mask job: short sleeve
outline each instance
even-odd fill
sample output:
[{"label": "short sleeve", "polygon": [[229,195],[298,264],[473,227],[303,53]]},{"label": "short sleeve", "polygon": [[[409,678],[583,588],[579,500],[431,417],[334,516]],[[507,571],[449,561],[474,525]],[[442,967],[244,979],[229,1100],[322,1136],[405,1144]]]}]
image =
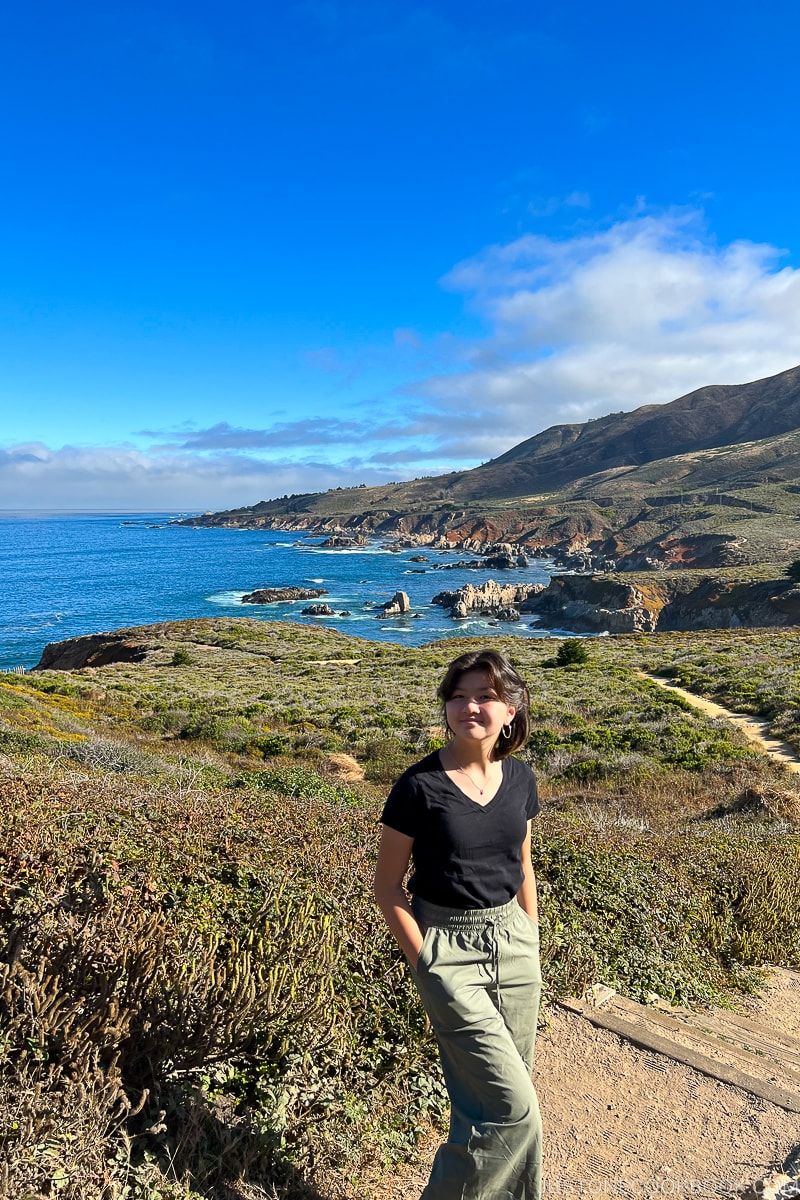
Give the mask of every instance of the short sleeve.
[{"label": "short sleeve", "polygon": [[540,812],[540,805],[535,775],[529,766],[520,759],[513,757],[509,760],[513,765],[512,769],[515,774],[515,786],[524,792],[524,808],[526,820],[530,820]]},{"label": "short sleeve", "polygon": [[529,820],[536,816],[540,810],[540,804],[538,794],[538,790],[535,777],[532,772],[530,774],[528,792],[526,802],[526,818]]},{"label": "short sleeve", "polygon": [[385,804],[379,821],[405,835],[415,839],[418,835],[420,822],[420,801],[418,791],[407,771],[400,777],[391,790]]}]

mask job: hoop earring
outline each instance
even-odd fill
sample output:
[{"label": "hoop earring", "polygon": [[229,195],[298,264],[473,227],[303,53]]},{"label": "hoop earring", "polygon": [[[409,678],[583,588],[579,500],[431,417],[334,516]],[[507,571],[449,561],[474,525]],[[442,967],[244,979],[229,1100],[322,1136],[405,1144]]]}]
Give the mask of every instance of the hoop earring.
[{"label": "hoop earring", "polygon": [[501,729],[501,736],[506,740],[510,740],[512,733],[512,726],[510,723],[507,725],[503,725]]}]

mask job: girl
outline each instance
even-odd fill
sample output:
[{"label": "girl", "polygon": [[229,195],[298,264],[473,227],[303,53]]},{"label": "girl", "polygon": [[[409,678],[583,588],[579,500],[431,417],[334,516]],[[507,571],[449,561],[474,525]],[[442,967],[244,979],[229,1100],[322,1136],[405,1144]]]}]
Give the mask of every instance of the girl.
[{"label": "girl", "polygon": [[[390,928],[406,956],[438,1042],[445,1081],[452,1106],[449,1140],[439,1148],[421,1200],[539,1200],[541,1193],[541,1122],[531,1073],[541,985],[536,890],[530,855],[531,821],[539,809],[535,779],[527,765],[509,756],[527,739],[529,697],[524,683],[501,653],[485,650],[461,655],[451,663],[439,688],[449,740],[446,746],[408,769],[393,787],[382,813],[383,830],[375,878],[375,896]],[[414,870],[408,882],[410,901],[402,884],[410,861]]]}]

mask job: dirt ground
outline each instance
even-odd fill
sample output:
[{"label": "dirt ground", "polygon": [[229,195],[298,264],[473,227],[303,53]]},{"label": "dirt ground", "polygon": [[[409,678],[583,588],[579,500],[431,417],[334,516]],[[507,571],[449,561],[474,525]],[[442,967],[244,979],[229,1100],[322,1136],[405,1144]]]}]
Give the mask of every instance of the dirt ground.
[{"label": "dirt ground", "polygon": [[[657,1054],[641,1050],[606,1030],[596,1028],[583,1018],[552,1007],[537,1044],[535,1078],[543,1118],[545,1142],[544,1197],[626,1197],[632,1200],[655,1196],[692,1197],[730,1197],[778,1167],[800,1144],[800,1117]],[[775,971],[761,998],[747,1001],[741,1010],[755,1020],[800,1038],[800,973]],[[432,1138],[421,1148],[417,1161],[378,1188],[371,1200],[416,1200],[424,1186],[437,1141]]]}]

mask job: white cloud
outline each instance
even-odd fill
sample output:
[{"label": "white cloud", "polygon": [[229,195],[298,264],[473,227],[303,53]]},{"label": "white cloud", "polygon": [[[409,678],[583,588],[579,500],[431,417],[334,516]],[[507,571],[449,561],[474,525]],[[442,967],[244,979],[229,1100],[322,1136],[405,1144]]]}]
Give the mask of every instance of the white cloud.
[{"label": "white cloud", "polygon": [[608,412],[671,400],[707,383],[741,383],[780,372],[800,362],[800,271],[779,265],[781,254],[775,247],[743,241],[720,247],[706,234],[699,213],[680,210],[657,216],[640,214],[604,230],[559,240],[529,234],[507,245],[493,246],[455,267],[442,283],[463,296],[489,329],[487,336],[461,346],[462,370],[427,379],[412,390],[428,397],[441,417],[480,419],[485,423],[484,452],[494,454],[554,423],[579,421]]},{"label": "white cloud", "polygon": [[[669,400],[709,383],[740,383],[777,373],[800,362],[800,271],[782,265],[778,249],[742,240],[722,247],[706,233],[699,213],[682,210],[655,216],[638,207],[634,214],[608,228],[560,240],[531,235],[487,249],[453,268],[443,284],[460,295],[487,331],[479,339],[459,339],[447,332],[426,347],[413,330],[398,329],[394,336],[396,359],[409,373],[437,361],[440,371],[385,394],[296,420],[273,422],[263,429],[232,426],[222,421],[203,429],[185,425],[133,436],[163,438],[163,444],[98,448],[30,444],[0,449],[0,508],[200,509],[233,507],[284,494],[435,474],[476,465],[551,425]],[[343,365],[337,351],[325,349],[315,365],[337,370]]]},{"label": "white cloud", "polygon": [[381,483],[391,476],[385,467],[376,469],[364,460],[341,464],[309,459],[298,461],[283,459],[268,461],[243,454],[146,453],[130,447],[93,448],[66,446],[55,449],[37,444],[14,447],[0,452],[0,509],[79,509],[164,511],[236,507],[284,494],[320,490],[357,483]]}]

